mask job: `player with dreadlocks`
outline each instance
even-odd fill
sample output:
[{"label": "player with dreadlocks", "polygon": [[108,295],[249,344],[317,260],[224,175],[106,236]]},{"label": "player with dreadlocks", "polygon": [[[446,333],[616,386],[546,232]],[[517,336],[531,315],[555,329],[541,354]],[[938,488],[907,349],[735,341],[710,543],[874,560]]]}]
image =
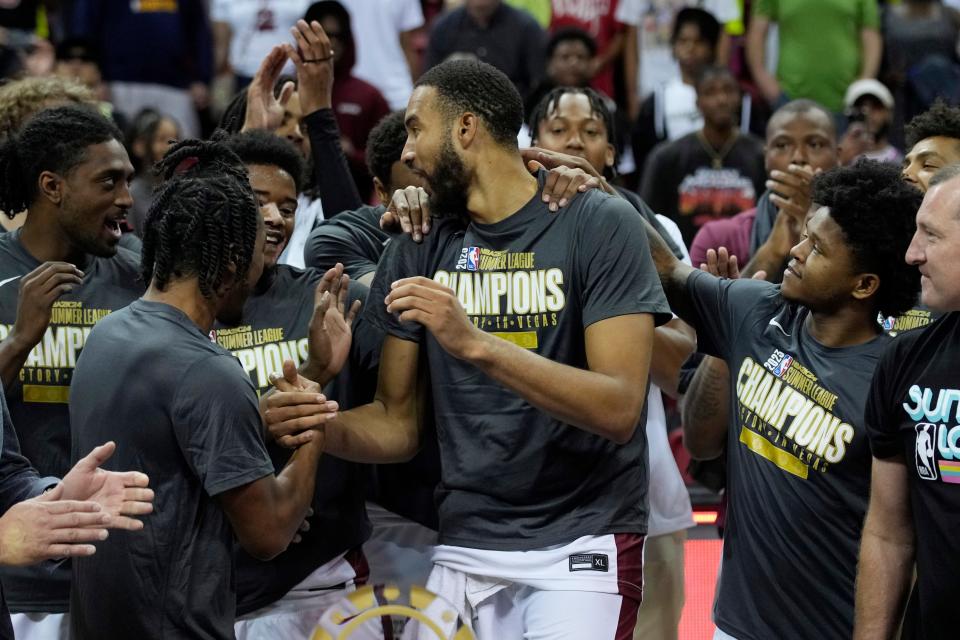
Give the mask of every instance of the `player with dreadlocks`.
[{"label": "player with dreadlocks", "polygon": [[[208,337],[215,320],[231,326],[240,323],[246,298],[262,275],[265,231],[244,164],[221,141],[186,141],[174,146],[158,166],[165,181],[149,211],[144,236],[142,275],[150,285],[141,299],[104,319],[92,332],[74,375],[70,408],[75,452],[108,435],[117,441],[121,465],[133,460],[155,479],[157,514],[147,522],[148,536],[117,536],[96,560],[75,566],[71,606],[73,631],[78,637],[197,638],[233,638],[236,607],[234,541],[256,558],[269,559],[283,551],[297,535],[313,497],[317,465],[325,441],[321,430],[289,443],[297,449],[277,476],[265,447],[256,391],[236,357]],[[318,394],[308,394],[316,425],[324,423],[337,408]],[[321,315],[330,303],[329,293],[321,301]]]},{"label": "player with dreadlocks", "polygon": [[[119,246],[121,223],[132,203],[127,183],[134,172],[117,127],[90,106],[66,105],[38,112],[18,131],[9,133],[0,146],[0,209],[10,215],[25,210],[29,211],[22,228],[0,235],[0,374],[23,454],[37,467],[41,475],[62,477],[70,468],[70,425],[67,402],[73,368],[91,326],[110,312],[123,308],[142,294],[137,256]],[[42,569],[5,569],[0,573],[17,635],[25,635],[30,630],[47,636],[62,637],[69,603],[70,569],[67,562],[52,571]]]}]

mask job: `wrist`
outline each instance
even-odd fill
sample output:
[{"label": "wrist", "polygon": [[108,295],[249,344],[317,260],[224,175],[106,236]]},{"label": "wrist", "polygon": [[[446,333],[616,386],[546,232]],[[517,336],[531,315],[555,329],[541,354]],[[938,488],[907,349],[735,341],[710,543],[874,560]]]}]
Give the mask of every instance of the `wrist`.
[{"label": "wrist", "polygon": [[492,340],[498,339],[472,325],[461,353],[461,359],[477,366],[481,366],[491,360],[492,354]]},{"label": "wrist", "polygon": [[9,333],[7,338],[4,342],[8,344],[13,350],[16,355],[27,356],[42,338],[42,335],[36,339],[24,335],[14,326]]}]

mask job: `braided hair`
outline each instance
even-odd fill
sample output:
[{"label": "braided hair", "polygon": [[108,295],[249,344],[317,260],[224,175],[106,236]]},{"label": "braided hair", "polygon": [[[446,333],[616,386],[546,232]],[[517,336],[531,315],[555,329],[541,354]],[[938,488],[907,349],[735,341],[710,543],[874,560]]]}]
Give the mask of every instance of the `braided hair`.
[{"label": "braided hair", "polygon": [[27,121],[19,132],[10,132],[0,145],[0,209],[11,218],[30,207],[38,195],[38,179],[42,172],[48,171],[64,175],[85,160],[88,147],[113,140],[122,141],[124,137],[113,123],[91,107],[73,104],[42,110]]},{"label": "braided hair", "polygon": [[225,135],[220,131],[209,141],[190,139],[179,142],[157,163],[156,170],[163,181],[147,214],[143,240],[141,270],[143,280],[163,290],[171,280],[190,275],[197,277],[202,295],[208,299],[213,298],[230,264],[236,265],[236,278],[244,279],[253,260],[257,233],[261,218],[245,167],[239,157],[223,142]]}]

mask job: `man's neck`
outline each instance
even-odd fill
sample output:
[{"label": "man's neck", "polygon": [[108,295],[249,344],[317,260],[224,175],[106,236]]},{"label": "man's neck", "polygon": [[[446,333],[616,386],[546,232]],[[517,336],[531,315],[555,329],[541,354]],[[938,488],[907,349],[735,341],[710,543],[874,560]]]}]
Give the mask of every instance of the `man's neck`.
[{"label": "man's neck", "polygon": [[532,199],[539,188],[537,178],[528,172],[520,155],[514,151],[494,149],[480,162],[470,187],[467,206],[471,220],[483,224],[491,224],[499,222],[511,216],[518,211]]},{"label": "man's neck", "polygon": [[160,290],[152,281],[143,297],[145,301],[160,302],[176,308],[189,317],[203,333],[209,333],[213,326],[216,316],[213,302],[203,297],[196,277],[167,282],[166,289]]},{"label": "man's neck", "polygon": [[717,127],[706,124],[702,130],[705,140],[717,151],[722,150],[732,137],[738,134],[734,125]]},{"label": "man's neck", "polygon": [[806,321],[806,329],[815,340],[826,347],[835,348],[851,347],[867,343],[877,337],[880,332],[880,326],[876,321],[877,313],[869,308],[852,307],[848,306],[829,312],[811,312]]},{"label": "man's neck", "polygon": [[28,253],[40,262],[57,261],[70,263],[80,268],[86,263],[87,257],[83,252],[75,248],[73,244],[54,219],[55,215],[49,212],[36,209],[30,209],[21,231],[20,242]]}]

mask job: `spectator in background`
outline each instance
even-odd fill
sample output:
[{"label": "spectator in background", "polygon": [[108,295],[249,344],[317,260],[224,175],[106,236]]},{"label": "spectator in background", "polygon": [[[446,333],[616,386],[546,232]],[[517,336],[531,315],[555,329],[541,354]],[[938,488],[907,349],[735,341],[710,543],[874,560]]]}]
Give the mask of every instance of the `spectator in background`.
[{"label": "spectator in background", "polygon": [[768,122],[764,154],[765,169],[769,175],[765,191],[754,208],[746,210],[732,218],[708,222],[697,234],[690,249],[691,259],[695,266],[707,262],[707,250],[725,247],[744,265],[742,275],[749,278],[758,270],[766,271],[770,280],[779,281],[790,249],[799,242],[803,221],[811,202],[812,177],[817,173],[836,167],[839,162],[835,124],[830,112],[813,101],[797,100],[785,105],[775,112]]},{"label": "spectator in background", "polygon": [[369,134],[379,121],[390,112],[389,105],[376,87],[352,75],[356,57],[356,50],[349,13],[338,0],[325,0],[310,5],[305,16],[307,22],[318,21],[332,44],[334,60],[334,78],[332,100],[338,126],[342,135],[341,142],[348,161],[353,179],[364,201],[369,202],[373,193],[373,182],[366,165],[366,145]]},{"label": "spectator in background", "polygon": [[505,74],[515,86],[522,97],[526,97],[538,83],[544,72],[545,33],[528,13],[515,9],[499,0],[466,0],[462,7],[447,12],[439,17],[432,28],[427,53],[426,68],[431,68],[450,58],[472,58],[491,64]]},{"label": "spectator in background", "polygon": [[[672,58],[672,33],[678,12],[687,6],[694,6],[712,14],[721,25],[740,19],[741,11],[738,0],[620,0],[615,15],[616,19],[627,26],[625,42],[624,69],[630,119],[635,120],[639,114],[641,101],[657,87],[669,81],[680,73]],[[729,53],[729,38],[721,28],[717,44],[716,64],[726,64]]]},{"label": "spectator in background", "polygon": [[133,199],[133,205],[127,213],[126,221],[129,229],[142,239],[147,212],[152,204],[154,192],[158,179],[153,170],[155,163],[161,159],[172,144],[182,137],[176,122],[172,118],[152,109],[144,109],[133,120],[127,133],[127,142],[128,152],[136,173],[130,185],[130,192]]},{"label": "spectator in background", "polygon": [[860,79],[849,86],[844,99],[849,125],[841,145],[841,163],[848,164],[860,156],[875,160],[899,165],[903,159],[903,153],[889,142],[889,134],[895,101],[889,90],[880,82],[874,79]]},{"label": "spectator in background", "polygon": [[[576,27],[566,27],[553,32],[546,45],[546,75],[525,99],[525,117],[527,122],[541,99],[557,87],[585,87],[589,85],[591,76],[591,62],[595,57],[597,49],[595,40],[585,31]],[[610,108],[615,109],[615,104],[608,94],[603,94],[603,98],[610,103]]]},{"label": "spectator in background", "polygon": [[[551,20],[552,11],[551,0],[505,0],[507,4],[515,8],[525,11],[531,15],[543,29],[549,29]],[[449,1],[445,3],[449,8],[456,3]]]},{"label": "spectator in background", "polygon": [[596,42],[596,51],[590,62],[591,86],[607,96],[614,97],[614,69],[623,52],[625,43],[625,26],[616,20],[614,16],[618,0],[552,0],[552,15],[550,23],[550,32],[566,27],[577,27],[587,32]]},{"label": "spectator in background", "polygon": [[304,13],[311,0],[210,0],[210,11],[214,40],[214,69],[217,74],[232,73],[235,77],[238,90],[248,85],[263,59],[275,45],[289,41],[289,30]]},{"label": "spectator in background", "polygon": [[[849,85],[857,78],[875,78],[879,69],[882,49],[876,0],[754,0],[746,42],[747,61],[754,79],[764,97],[773,108],[793,99],[806,98],[815,100],[836,114],[842,113],[844,95]],[[766,39],[771,24],[778,26],[778,60],[776,74],[771,74],[766,67]]]},{"label": "spectator in background", "polygon": [[414,38],[425,23],[420,0],[342,0],[343,4],[351,14],[357,57],[353,75],[376,86],[386,99],[392,110],[405,109],[413,88],[413,81],[419,74],[420,63]]},{"label": "spectator in background", "polygon": [[[904,0],[899,4],[885,4],[882,19],[884,54],[884,66],[880,77],[893,93],[895,105],[891,134],[893,145],[904,145],[904,125],[914,117],[932,106],[931,94],[950,95],[956,99],[957,85],[958,41],[960,37],[960,13],[954,8],[945,6],[938,0]],[[928,91],[924,78],[933,78],[936,91]]]},{"label": "spectator in background", "polygon": [[187,137],[196,137],[201,133],[197,110],[207,108],[209,100],[208,87],[212,73],[212,41],[205,0],[182,0],[167,3],[120,0],[77,0],[74,5],[74,35],[86,37],[100,51],[104,78],[110,85],[111,100],[116,108],[130,119],[146,107],[155,108],[173,117]]},{"label": "spectator in background", "polygon": [[79,38],[69,38],[58,44],[56,48],[56,61],[54,73],[59,77],[81,83],[92,91],[98,100],[103,101],[109,99],[109,91],[103,82],[99,64],[99,56],[96,48],[86,41]]},{"label": "spectator in background", "polygon": [[641,196],[653,209],[673,219],[678,225],[688,246],[699,228],[712,219],[729,217],[754,205],[764,186],[763,144],[760,140],[739,130],[737,119],[741,97],[739,87],[731,71],[724,67],[707,67],[696,82],[697,105],[703,116],[704,123],[702,128],[673,142],[661,143],[650,155],[643,173]]},{"label": "spectator in background", "polygon": [[[703,127],[703,118],[697,106],[695,81],[705,67],[715,63],[721,34],[721,27],[714,16],[705,10],[694,8],[684,8],[677,13],[670,39],[674,58],[680,73],[661,84],[643,101],[632,137],[632,147],[636,166],[641,169],[652,148],[666,140],[675,140]],[[749,106],[739,109],[741,129],[745,131],[749,121]],[[749,105],[749,97],[745,95],[744,104]]]},{"label": "spectator in background", "polygon": [[909,149],[904,160],[902,176],[908,182],[922,191],[926,192],[932,177],[941,169],[954,164],[960,164],[960,108],[949,106],[941,101],[937,101],[930,110],[915,117],[906,127],[906,135]]}]

